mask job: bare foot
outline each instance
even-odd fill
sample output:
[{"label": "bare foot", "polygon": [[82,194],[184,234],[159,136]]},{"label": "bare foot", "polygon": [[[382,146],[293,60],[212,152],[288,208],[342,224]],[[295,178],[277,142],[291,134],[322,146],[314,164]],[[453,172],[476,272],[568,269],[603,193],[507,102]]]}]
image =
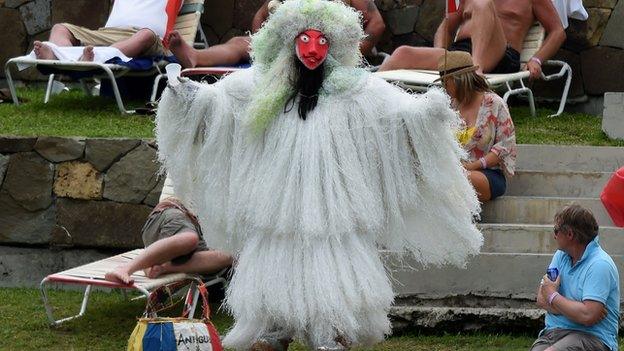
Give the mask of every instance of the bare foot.
[{"label": "bare foot", "polygon": [[57,58],[52,50],[49,46],[45,44],[40,41],[34,41],[33,46],[34,51],[37,59],[48,60],[56,60]]},{"label": "bare foot", "polygon": [[94,47],[92,46],[86,46],[83,51],[83,53],[78,60],[78,61],[91,62],[94,60]]},{"label": "bare foot", "polygon": [[167,36],[166,40],[169,44],[169,48],[179,62],[183,68],[191,68],[195,67],[196,63],[196,56],[195,49],[183,40],[178,31],[171,31]]},{"label": "bare foot", "polygon": [[129,272],[122,266],[116,268],[112,271],[106,273],[104,278],[108,281],[125,284],[132,284],[134,281],[129,274]]},{"label": "bare foot", "polygon": [[162,274],[163,274],[163,267],[160,265],[154,265],[148,270],[146,270],[146,276],[151,279],[152,279],[156,278]]}]

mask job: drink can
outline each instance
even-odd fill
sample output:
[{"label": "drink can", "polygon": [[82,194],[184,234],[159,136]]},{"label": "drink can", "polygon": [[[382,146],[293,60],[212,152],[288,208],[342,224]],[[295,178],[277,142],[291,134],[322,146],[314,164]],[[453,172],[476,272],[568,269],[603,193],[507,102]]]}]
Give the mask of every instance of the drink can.
[{"label": "drink can", "polygon": [[559,273],[558,269],[553,267],[554,268],[548,268],[546,271],[546,273],[548,277],[551,281],[555,281],[557,278],[559,274]]}]

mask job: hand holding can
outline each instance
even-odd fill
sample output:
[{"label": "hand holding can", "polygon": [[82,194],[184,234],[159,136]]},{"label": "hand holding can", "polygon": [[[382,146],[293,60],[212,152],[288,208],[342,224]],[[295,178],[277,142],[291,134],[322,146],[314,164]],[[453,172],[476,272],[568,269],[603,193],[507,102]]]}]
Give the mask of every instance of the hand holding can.
[{"label": "hand holding can", "polygon": [[551,281],[555,281],[557,278],[559,274],[559,272],[557,268],[553,267],[546,269],[546,273],[548,277]]}]

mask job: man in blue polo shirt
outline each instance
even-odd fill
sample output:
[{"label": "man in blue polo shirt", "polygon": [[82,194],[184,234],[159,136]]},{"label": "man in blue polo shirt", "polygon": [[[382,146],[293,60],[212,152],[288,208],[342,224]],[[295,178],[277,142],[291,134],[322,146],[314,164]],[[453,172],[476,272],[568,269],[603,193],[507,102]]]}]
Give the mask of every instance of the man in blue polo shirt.
[{"label": "man in blue polo shirt", "polygon": [[559,274],[555,281],[551,281],[546,274],[543,278],[538,289],[537,305],[546,310],[545,327],[540,333],[539,337],[532,346],[531,351],[597,350],[619,350],[617,341],[620,299],[618,271],[612,259],[600,246],[598,235],[598,224],[590,211],[578,205],[570,205],[555,215],[554,238],[558,246],[549,268],[558,268]]}]

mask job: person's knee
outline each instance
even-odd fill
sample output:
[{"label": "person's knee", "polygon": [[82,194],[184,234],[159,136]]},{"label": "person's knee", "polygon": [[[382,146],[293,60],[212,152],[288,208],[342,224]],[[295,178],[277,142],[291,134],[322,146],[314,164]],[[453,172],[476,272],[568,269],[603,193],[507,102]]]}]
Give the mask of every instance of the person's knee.
[{"label": "person's knee", "polygon": [[413,48],[409,46],[406,45],[402,45],[395,49],[391,56],[393,56],[398,59],[404,58],[408,56],[412,50]]},{"label": "person's knee", "polygon": [[71,34],[71,33],[68,28],[64,25],[59,23],[55,24],[54,24],[51,29],[51,34],[63,34],[67,35]]},{"label": "person's knee", "polygon": [[179,245],[182,246],[185,251],[192,251],[196,249],[198,245],[199,241],[199,238],[196,232],[185,232],[181,233],[174,236],[177,240]]},{"label": "person's knee", "polygon": [[473,187],[478,194],[481,201],[489,201],[491,198],[491,192],[489,182],[486,176],[482,172],[476,171],[472,171],[468,172],[469,180],[473,186]]},{"label": "person's knee", "polygon": [[135,33],[133,37],[136,41],[141,44],[142,47],[146,48],[154,44],[158,38],[154,32],[148,29],[142,29]]},{"label": "person's knee", "polygon": [[473,1],[472,7],[473,5],[473,11],[480,12],[478,11],[483,11],[495,9],[494,5],[493,0],[473,0],[472,3]]}]

